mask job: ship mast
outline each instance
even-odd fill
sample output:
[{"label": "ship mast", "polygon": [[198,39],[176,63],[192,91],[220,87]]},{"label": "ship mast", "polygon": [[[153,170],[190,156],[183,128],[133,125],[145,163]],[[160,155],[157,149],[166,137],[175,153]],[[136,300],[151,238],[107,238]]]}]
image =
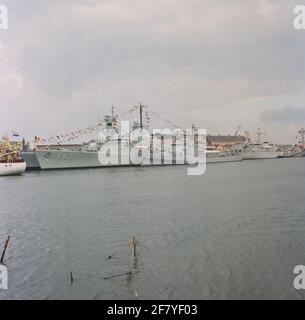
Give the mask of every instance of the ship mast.
[{"label": "ship mast", "polygon": [[117,125],[117,121],[118,117],[115,113],[115,109],[114,105],[112,105],[111,110],[111,119],[112,127],[116,127]]},{"label": "ship mast", "polygon": [[140,125],[141,131],[143,128],[143,109],[144,105],[143,107],[142,103],[139,104],[140,118]]},{"label": "ship mast", "polygon": [[114,107],[112,104],[111,110],[112,118],[116,117],[115,116],[114,111]]},{"label": "ship mast", "polygon": [[257,142],[259,143],[263,142],[261,140],[264,135],[265,137],[265,133],[260,129],[262,128],[259,128],[256,134],[257,138]]},{"label": "ship mast", "polygon": [[299,137],[300,135],[301,141],[300,141],[304,146],[305,142],[305,132],[304,128],[302,128],[298,131]]},{"label": "ship mast", "polygon": [[148,106],[144,105],[143,105],[140,101],[139,106],[136,107],[139,108],[140,122],[140,127],[142,131],[143,128],[143,108]]}]

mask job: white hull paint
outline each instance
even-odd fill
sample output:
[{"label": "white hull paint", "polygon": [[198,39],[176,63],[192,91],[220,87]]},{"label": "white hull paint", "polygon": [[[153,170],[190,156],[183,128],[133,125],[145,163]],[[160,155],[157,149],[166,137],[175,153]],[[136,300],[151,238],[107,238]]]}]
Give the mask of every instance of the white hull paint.
[{"label": "white hull paint", "polygon": [[19,175],[25,172],[26,167],[26,163],[24,162],[17,162],[15,163],[0,163],[0,176],[17,175]]},{"label": "white hull paint", "polygon": [[[215,157],[208,157],[206,158],[206,162],[207,164],[216,163],[235,162],[239,162],[243,160],[241,156],[219,156]],[[189,164],[185,162],[181,162],[177,161],[176,163],[175,161],[172,163],[151,163],[153,164],[142,163],[141,166],[159,166],[178,165],[189,165]]]},{"label": "white hull paint", "polygon": [[221,156],[217,157],[209,158],[206,159],[206,163],[216,163],[233,162],[239,162],[243,160],[244,159],[240,156]]},{"label": "white hull paint", "polygon": [[305,150],[295,153],[295,156],[298,157],[305,157]]}]

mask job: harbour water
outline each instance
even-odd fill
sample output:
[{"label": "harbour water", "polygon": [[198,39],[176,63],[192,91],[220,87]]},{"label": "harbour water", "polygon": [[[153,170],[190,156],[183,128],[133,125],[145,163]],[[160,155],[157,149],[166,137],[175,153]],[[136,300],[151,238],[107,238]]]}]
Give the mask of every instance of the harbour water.
[{"label": "harbour water", "polygon": [[[207,172],[202,176],[187,176],[187,166],[110,168],[29,172],[22,176],[14,177],[0,177],[0,241],[11,235],[5,262],[8,269],[8,290],[0,290],[0,299],[135,299],[137,294],[139,299],[305,299],[305,294],[293,288],[293,267],[305,263],[305,158],[291,158],[214,164],[208,165]],[[132,251],[128,242],[134,235],[139,242],[138,271],[130,282],[125,275],[106,280],[103,278],[128,272]],[[70,275],[73,271],[74,282],[70,286]],[[115,254],[111,260],[106,258]]]}]

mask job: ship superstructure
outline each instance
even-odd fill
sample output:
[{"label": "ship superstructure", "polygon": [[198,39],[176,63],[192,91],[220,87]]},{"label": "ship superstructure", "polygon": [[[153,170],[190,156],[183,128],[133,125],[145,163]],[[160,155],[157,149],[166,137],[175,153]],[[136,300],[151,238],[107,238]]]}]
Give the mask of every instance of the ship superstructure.
[{"label": "ship superstructure", "polygon": [[242,153],[242,156],[244,160],[265,159],[274,159],[278,158],[279,154],[277,151],[275,146],[266,141],[262,142],[262,138],[266,136],[266,135],[260,128],[255,134],[254,132],[254,137],[249,134],[248,135],[247,140],[248,140],[244,147],[244,149]]},{"label": "ship superstructure", "polygon": [[298,143],[297,146],[298,150],[295,152],[295,156],[300,157],[305,157],[305,132],[304,128],[301,128],[298,132],[298,134],[296,138]]}]

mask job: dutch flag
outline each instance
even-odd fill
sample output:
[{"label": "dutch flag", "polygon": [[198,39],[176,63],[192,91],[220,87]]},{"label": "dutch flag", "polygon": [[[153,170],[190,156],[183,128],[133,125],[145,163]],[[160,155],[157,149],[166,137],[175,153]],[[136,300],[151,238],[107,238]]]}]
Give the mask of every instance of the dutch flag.
[{"label": "dutch flag", "polygon": [[12,136],[17,137],[19,137],[20,136],[18,132],[14,131],[12,131]]}]

